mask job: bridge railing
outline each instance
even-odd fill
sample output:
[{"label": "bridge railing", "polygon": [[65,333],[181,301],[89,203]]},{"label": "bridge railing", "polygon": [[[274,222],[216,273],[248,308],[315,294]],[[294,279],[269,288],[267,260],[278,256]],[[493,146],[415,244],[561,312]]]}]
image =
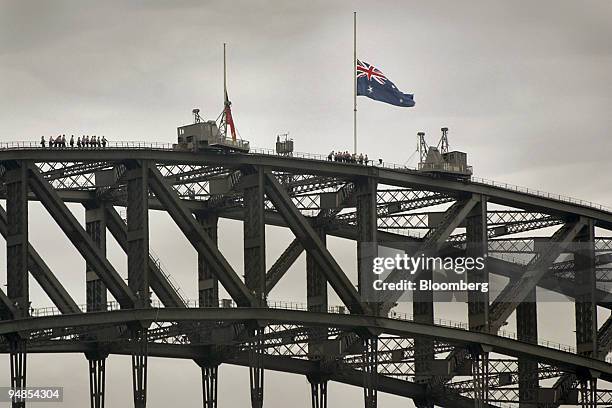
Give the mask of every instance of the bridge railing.
[{"label": "bridge railing", "polygon": [[[583,200],[569,196],[552,193],[540,190],[492,180],[480,177],[472,176],[470,182],[478,184],[486,185],[531,195],[555,200],[608,212],[612,212],[612,207],[602,205],[587,200]],[[91,150],[102,149],[131,149],[154,150],[173,150],[173,143],[142,141],[118,141],[108,141],[106,147],[55,147],[51,148],[47,146],[45,149],[55,149],[59,150],[72,149]],[[39,141],[16,141],[12,142],[0,142],[0,150],[13,150],[43,148]],[[370,159],[367,165],[378,167],[409,172],[419,172],[414,168],[389,162]],[[322,161],[328,161],[328,156],[315,153],[294,152],[291,157],[295,158]],[[252,147],[248,154],[256,154],[274,156],[278,156],[274,149]],[[356,165],[355,163],[334,162],[339,164]]]},{"label": "bridge railing", "polygon": [[583,200],[568,196],[547,192],[541,190],[519,186],[507,183],[499,182],[493,180],[471,176],[471,182],[474,183],[487,185],[527,194],[539,197],[547,198],[578,205],[597,209],[603,211],[612,212],[612,207],[606,206],[589,201]]},{"label": "bridge railing", "polygon": [[[303,311],[309,311],[306,303],[290,301],[268,300],[267,304],[269,308],[273,309]],[[537,344],[541,346],[569,353],[576,354],[576,348],[572,346],[544,339],[538,339]],[[469,331],[469,326],[467,322],[454,321],[449,319],[435,318],[433,322],[434,325]],[[46,307],[31,309],[31,317],[39,317],[60,315],[62,314],[56,307]],[[397,313],[392,311],[388,315],[389,318],[403,321],[414,321],[413,315],[406,313]],[[498,336],[518,341],[521,341],[518,337],[517,333],[504,330],[497,331]],[[218,308],[237,308],[236,303],[230,299],[219,299]],[[348,310],[343,306],[330,306],[327,310],[328,313],[335,314],[348,314]],[[120,305],[116,302],[112,301],[107,303],[107,311],[112,311],[121,310]],[[200,308],[197,300],[186,300],[187,308]],[[157,300],[151,301],[151,308],[164,308],[163,304]],[[80,305],[81,310],[86,310],[86,305]],[[612,362],[612,358],[606,357],[606,362]]]}]

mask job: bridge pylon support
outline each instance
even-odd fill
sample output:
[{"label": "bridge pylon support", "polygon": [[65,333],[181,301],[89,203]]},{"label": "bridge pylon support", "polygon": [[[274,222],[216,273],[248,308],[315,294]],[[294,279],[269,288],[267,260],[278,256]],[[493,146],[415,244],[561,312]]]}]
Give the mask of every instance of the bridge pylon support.
[{"label": "bridge pylon support", "polygon": [[90,408],[104,408],[105,404],[105,365],[107,356],[97,353],[86,354],[86,358],[88,359],[89,371],[90,401]]},{"label": "bridge pylon support", "polygon": [[[9,339],[10,360],[11,376],[11,389],[20,389],[26,387],[26,375],[27,359],[26,340],[16,337]],[[26,404],[24,400],[12,400],[12,408],[25,408]]]},{"label": "bridge pylon support", "polygon": [[327,408],[327,380],[321,376],[317,375],[318,376],[307,376],[310,385],[311,393],[311,408]]},{"label": "bridge pylon support", "polygon": [[134,408],[146,408],[147,386],[147,372],[148,350],[148,333],[146,328],[136,328],[138,329],[133,329],[132,340],[136,348],[132,351],[132,373]]},{"label": "bridge pylon support", "polygon": [[489,396],[489,351],[478,348],[478,350],[472,350],[472,362],[473,394],[475,408],[483,408],[488,406]]},{"label": "bridge pylon support", "polygon": [[[219,307],[219,287],[218,280],[214,274],[209,261],[203,253],[198,252],[198,301],[199,307]],[[196,213],[196,218],[213,243],[217,246],[218,240],[218,216],[214,214]]]},{"label": "bridge pylon support", "polygon": [[596,408],[598,404],[597,403],[597,378],[590,378],[586,379],[582,379],[580,382],[580,395],[581,393],[580,402],[580,406],[583,408]]},{"label": "bridge pylon support", "polygon": [[202,381],[203,401],[203,408],[216,408],[218,399],[218,364],[212,364],[210,365],[202,365],[201,368]]},{"label": "bridge pylon support", "polygon": [[[538,368],[538,362],[532,359],[522,357],[518,359],[519,389],[520,408],[533,408],[537,407],[537,396],[539,387]],[[538,333],[537,318],[536,290],[534,288],[520,305],[516,308],[516,320],[518,336],[518,340],[530,343],[537,344]]]},{"label": "bridge pylon support", "polygon": [[251,404],[252,408],[262,408],[264,399],[264,371],[263,360],[264,334],[265,328],[259,327],[254,329],[252,341],[250,342],[249,353],[250,388]]},{"label": "bridge pylon support", "polygon": [[[6,207],[8,226],[7,224],[6,244],[7,264],[6,262],[7,292],[8,297],[15,307],[14,318],[24,318],[29,316],[30,303],[28,277],[28,248],[29,244],[28,231],[28,180],[26,163],[6,163],[7,171],[4,177],[6,188]],[[16,334],[8,337],[10,357],[11,381],[11,388],[16,389],[26,387],[26,369],[27,363],[26,340]],[[15,401],[11,402],[13,408],[20,408],[25,407],[25,401]]]},{"label": "bridge pylon support", "polygon": [[365,408],[377,408],[378,373],[377,371],[378,363],[378,336],[366,336],[362,338],[362,369],[364,377],[363,381],[364,403]]}]

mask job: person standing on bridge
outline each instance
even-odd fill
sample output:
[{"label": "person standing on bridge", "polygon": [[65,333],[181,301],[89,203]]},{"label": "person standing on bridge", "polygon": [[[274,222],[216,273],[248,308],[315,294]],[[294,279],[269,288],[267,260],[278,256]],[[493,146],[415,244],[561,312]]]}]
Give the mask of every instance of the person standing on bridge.
[{"label": "person standing on bridge", "polygon": [[46,143],[45,142],[45,137],[43,136],[41,136],[41,139],[40,144],[42,148],[44,148]]},{"label": "person standing on bridge", "polygon": [[70,142],[70,147],[73,148],[74,148],[74,135],[71,135]]},{"label": "person standing on bridge", "polygon": [[51,136],[49,136],[49,147],[52,148],[53,146],[53,137]]},{"label": "person standing on bridge", "polygon": [[65,135],[66,134],[62,135],[61,142],[61,147],[65,148],[67,146],[66,142],[66,138]]},{"label": "person standing on bridge", "polygon": [[104,135],[103,137],[102,135],[102,142],[101,140],[102,146],[102,148],[105,148],[107,144],[107,140]]},{"label": "person standing on bridge", "polygon": [[86,135],[84,137],[84,147],[87,148],[89,147],[89,137],[90,136]]},{"label": "person standing on bridge", "polygon": [[80,149],[82,145],[81,138],[82,137],[78,137],[77,140],[77,148],[79,148]]}]

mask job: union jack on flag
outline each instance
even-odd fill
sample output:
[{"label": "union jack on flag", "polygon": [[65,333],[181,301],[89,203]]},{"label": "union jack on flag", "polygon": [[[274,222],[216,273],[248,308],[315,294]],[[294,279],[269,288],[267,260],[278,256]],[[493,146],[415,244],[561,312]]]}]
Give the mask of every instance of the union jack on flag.
[{"label": "union jack on flag", "polygon": [[369,65],[368,63],[357,60],[357,78],[363,77],[367,77],[368,81],[373,79],[379,83],[379,84],[384,85],[386,77],[382,72],[372,65]]},{"label": "union jack on flag", "polygon": [[396,106],[407,107],[411,107],[415,106],[414,95],[401,92],[379,69],[368,63],[363,61],[357,60],[356,71],[357,91],[357,95],[362,96],[366,96],[371,99],[391,104]]}]

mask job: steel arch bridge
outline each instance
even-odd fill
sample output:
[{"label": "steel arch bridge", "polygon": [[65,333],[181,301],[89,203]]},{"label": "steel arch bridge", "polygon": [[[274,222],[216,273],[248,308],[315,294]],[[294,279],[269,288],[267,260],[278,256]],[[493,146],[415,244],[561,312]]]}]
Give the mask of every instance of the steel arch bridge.
[{"label": "steel arch bridge", "polygon": [[[612,392],[605,388],[612,379],[612,366],[605,359],[612,346],[612,318],[597,322],[597,306],[612,310],[612,299],[605,283],[611,282],[612,240],[595,232],[612,230],[612,210],[592,203],[482,180],[456,180],[433,177],[398,166],[368,166],[327,161],[315,156],[287,157],[265,153],[189,152],[172,150],[171,146],[124,143],[101,149],[45,149],[17,143],[0,146],[1,197],[7,206],[0,209],[0,229],[7,247],[7,290],[0,292],[0,351],[10,355],[12,388],[25,387],[28,353],[83,353],[89,362],[91,408],[104,407],[106,358],[112,354],[132,355],[134,407],[146,407],[148,357],[192,359],[202,370],[203,407],[216,408],[219,364],[249,366],[251,406],[263,407],[265,369],[304,375],[310,384],[313,408],[327,407],[327,382],[332,381],[363,387],[365,408],[376,408],[378,391],[411,398],[418,407],[553,406],[565,405],[612,406]],[[435,319],[433,298],[427,292],[413,302],[413,315],[395,313],[397,298],[365,303],[358,285],[351,281],[325,245],[328,235],[356,241],[358,268],[373,261],[359,244],[373,242],[403,250],[409,245],[453,255],[487,256],[484,278],[491,274],[509,278],[505,289],[493,300],[486,294],[468,297],[466,324]],[[86,261],[86,305],[79,305],[28,240],[28,201],[39,201]],[[198,253],[198,300],[186,300],[149,247],[149,211],[166,211]],[[575,301],[575,346],[564,346],[538,338],[536,287],[557,292]],[[270,301],[266,297],[304,251],[306,255],[306,304]],[[220,217],[243,221],[244,271],[235,271],[216,245]],[[289,228],[295,237],[272,265],[266,265],[266,224]],[[128,256],[127,283],[106,256],[107,229]],[[38,308],[31,304],[28,283],[30,273],[56,307]],[[65,204],[78,202],[85,207],[85,220],[78,220]],[[503,328],[512,314],[516,314],[517,334],[505,332]],[[343,304],[328,305],[328,287],[335,292]],[[516,234],[541,231],[539,236],[516,238]],[[220,284],[232,299],[219,299]],[[15,401],[13,407],[25,407],[25,402]],[[117,208],[126,207],[125,219]]]}]

